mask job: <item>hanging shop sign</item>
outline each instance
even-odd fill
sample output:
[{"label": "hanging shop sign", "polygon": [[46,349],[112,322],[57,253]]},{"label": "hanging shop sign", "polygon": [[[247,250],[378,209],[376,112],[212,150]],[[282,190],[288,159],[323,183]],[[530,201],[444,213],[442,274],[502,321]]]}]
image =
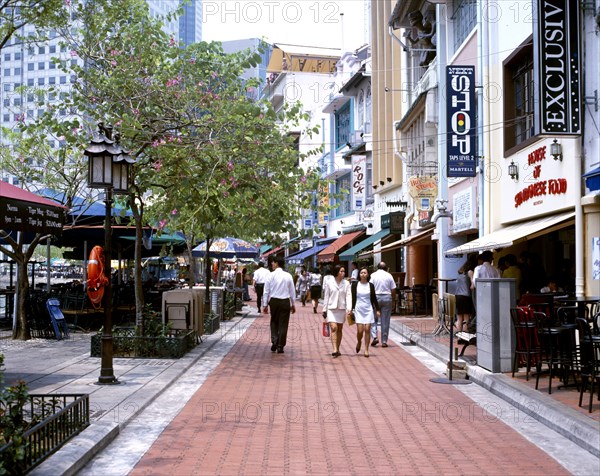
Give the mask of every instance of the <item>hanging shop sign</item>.
[{"label": "hanging shop sign", "polygon": [[476,151],[475,88],[475,66],[454,66],[446,66],[447,102],[447,177],[474,177],[476,173]]},{"label": "hanging shop sign", "polygon": [[366,155],[352,155],[352,207],[353,211],[362,211],[365,209],[366,193]]},{"label": "hanging shop sign", "polygon": [[389,213],[390,219],[390,232],[396,234],[404,234],[404,224],[406,216],[406,213],[402,211],[398,211]]},{"label": "hanging shop sign", "polygon": [[415,201],[420,198],[428,198],[435,199],[438,194],[437,177],[433,176],[412,176],[408,178],[408,190],[409,194]]},{"label": "hanging shop sign", "polygon": [[536,98],[537,110],[535,116],[535,125],[537,134],[572,135],[581,133],[581,93],[580,74],[581,70],[580,57],[580,35],[579,0],[535,0],[534,5],[534,19],[533,24],[537,29],[534,34],[534,67],[536,78]]}]

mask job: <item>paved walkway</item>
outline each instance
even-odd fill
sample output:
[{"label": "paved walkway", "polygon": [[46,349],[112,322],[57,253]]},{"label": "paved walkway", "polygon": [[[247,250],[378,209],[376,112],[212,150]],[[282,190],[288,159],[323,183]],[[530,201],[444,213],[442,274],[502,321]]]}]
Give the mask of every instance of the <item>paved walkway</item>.
[{"label": "paved walkway", "polygon": [[346,327],[341,357],[332,359],[329,341],[319,335],[321,317],[312,313],[309,307],[301,308],[291,323],[290,339],[285,354],[270,353],[268,318],[257,319],[171,423],[166,428],[132,471],[133,475],[160,474],[188,475],[195,474],[557,474],[569,474],[565,468],[506,424],[489,408],[480,406],[455,386],[432,383],[430,379],[438,375],[427,368],[400,345],[393,343],[386,349],[372,349],[370,359],[355,353],[355,329]]}]

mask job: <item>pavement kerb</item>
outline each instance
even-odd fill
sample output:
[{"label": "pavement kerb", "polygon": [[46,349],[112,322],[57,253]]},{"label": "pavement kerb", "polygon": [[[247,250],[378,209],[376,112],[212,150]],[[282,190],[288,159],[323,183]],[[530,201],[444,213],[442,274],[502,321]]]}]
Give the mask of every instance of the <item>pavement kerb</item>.
[{"label": "pavement kerb", "polygon": [[[525,414],[530,416],[597,457],[600,457],[600,434],[597,424],[585,416],[548,396],[543,393],[525,386],[503,374],[495,374],[476,365],[466,362],[467,374],[470,380],[511,404]],[[392,320],[390,327],[396,332],[443,362],[448,362],[449,356],[449,348],[399,322]]]},{"label": "pavement kerb", "polygon": [[58,476],[69,476],[77,474],[92,458],[110,444],[118,435],[122,429],[139,415],[161,394],[220,341],[233,331],[249,313],[245,312],[241,315],[237,315],[229,321],[231,325],[226,331],[203,336],[203,343],[199,345],[179,359],[159,376],[135,392],[128,396],[128,398],[135,397],[137,408],[135,412],[130,412],[120,423],[112,420],[112,408],[107,410],[104,415],[79,434],[72,439],[56,452],[45,460],[28,474],[32,476],[45,476],[49,475]]}]

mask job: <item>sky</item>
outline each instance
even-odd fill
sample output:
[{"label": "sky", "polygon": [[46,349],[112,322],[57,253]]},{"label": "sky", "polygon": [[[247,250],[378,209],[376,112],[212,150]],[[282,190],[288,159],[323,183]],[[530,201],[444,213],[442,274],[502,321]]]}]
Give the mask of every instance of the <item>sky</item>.
[{"label": "sky", "polygon": [[270,1],[254,0],[203,0],[202,8],[203,18],[203,41],[223,41],[250,38],[265,38],[266,42],[335,48],[342,48],[346,51],[351,51],[368,42],[365,36],[364,19],[365,13],[364,0],[274,0]]}]

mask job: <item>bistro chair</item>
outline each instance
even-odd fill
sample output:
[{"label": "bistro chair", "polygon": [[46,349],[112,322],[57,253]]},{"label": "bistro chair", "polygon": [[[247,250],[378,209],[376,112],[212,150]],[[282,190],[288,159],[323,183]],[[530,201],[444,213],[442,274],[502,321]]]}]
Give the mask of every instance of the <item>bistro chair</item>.
[{"label": "bistro chair", "polygon": [[561,349],[560,345],[563,328],[555,326],[545,313],[533,310],[533,307],[530,305],[536,324],[540,345],[540,357],[538,362],[536,378],[536,391],[538,388],[542,365],[546,364],[548,368],[549,378],[549,384],[548,393],[551,394],[552,390],[552,379],[556,370],[559,369],[563,370],[561,355]]},{"label": "bistro chair", "polygon": [[574,382],[576,385],[575,371],[579,371],[579,361],[578,363],[579,352],[576,335],[577,327],[576,320],[579,316],[578,306],[561,306],[556,311],[556,317],[557,323],[563,330],[559,343],[560,345],[559,349],[561,362],[563,369],[563,386],[568,386],[568,380],[569,370],[573,375]]},{"label": "bistro chair", "polygon": [[600,351],[600,338],[595,337],[592,333],[588,322],[582,318],[577,318],[576,321],[579,332],[580,346],[581,384],[579,402],[579,406],[582,407],[583,394],[590,383],[590,394],[588,411],[592,413],[592,406],[595,382],[599,382],[598,398],[600,402],[600,360],[598,356],[598,351]]},{"label": "bistro chair", "polygon": [[536,321],[532,311],[528,308],[510,308],[511,317],[515,331],[516,341],[514,356],[512,377],[514,378],[515,373],[519,367],[526,366],[526,380],[529,381],[529,375],[532,365],[538,368],[540,360],[540,345],[538,335],[538,329]]}]

